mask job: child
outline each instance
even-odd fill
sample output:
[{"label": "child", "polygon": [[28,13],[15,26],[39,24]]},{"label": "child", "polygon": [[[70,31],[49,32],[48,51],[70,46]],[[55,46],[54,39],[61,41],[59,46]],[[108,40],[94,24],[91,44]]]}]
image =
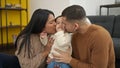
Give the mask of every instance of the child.
[{"label": "child", "polygon": [[53,38],[55,39],[54,42],[53,47],[52,45],[51,51],[48,57],[49,57],[48,62],[50,62],[47,67],[48,68],[54,68],[58,66],[58,68],[69,68],[71,67],[67,64],[55,61],[53,58],[53,57],[52,53],[56,54],[60,54],[56,51],[55,52],[55,48],[56,48],[62,51],[69,52],[67,51],[70,47],[70,49],[69,53],[71,54],[72,53],[71,40],[71,35],[73,34],[65,32],[64,29],[64,24],[62,22],[62,17],[60,16],[58,17],[57,17],[55,21],[56,21],[57,24],[56,27],[57,32],[54,34]]}]

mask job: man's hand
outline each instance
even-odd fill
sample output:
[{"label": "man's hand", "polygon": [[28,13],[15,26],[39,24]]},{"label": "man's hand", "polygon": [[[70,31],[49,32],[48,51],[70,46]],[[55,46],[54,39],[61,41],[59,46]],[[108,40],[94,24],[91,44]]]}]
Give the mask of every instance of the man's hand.
[{"label": "man's hand", "polygon": [[[58,49],[54,49],[59,53],[61,54],[57,55],[59,54],[54,54],[53,52],[53,58],[56,60],[54,61],[66,63],[70,63],[71,59],[72,59],[71,55],[67,52],[64,52]],[[67,49],[67,51],[68,51],[68,50]]]}]

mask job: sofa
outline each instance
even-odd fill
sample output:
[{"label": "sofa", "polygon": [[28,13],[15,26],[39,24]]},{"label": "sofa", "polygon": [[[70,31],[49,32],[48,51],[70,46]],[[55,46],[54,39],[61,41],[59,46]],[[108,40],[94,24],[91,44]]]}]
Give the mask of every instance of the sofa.
[{"label": "sofa", "polygon": [[115,65],[116,63],[116,68],[120,68],[120,15],[114,16],[116,15],[112,15],[110,16],[87,16],[91,22],[91,23],[99,25],[103,27],[107,30],[108,30],[108,31],[110,34],[113,40],[115,53],[116,61]]}]

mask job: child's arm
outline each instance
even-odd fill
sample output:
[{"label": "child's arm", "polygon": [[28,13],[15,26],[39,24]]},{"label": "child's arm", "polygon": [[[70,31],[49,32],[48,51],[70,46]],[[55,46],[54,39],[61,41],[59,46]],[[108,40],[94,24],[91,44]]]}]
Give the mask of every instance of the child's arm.
[{"label": "child's arm", "polygon": [[59,46],[63,46],[66,45],[66,46],[71,44],[71,34],[67,33],[63,33],[65,32],[61,30],[62,31],[58,31],[55,35],[55,38],[57,43]]}]

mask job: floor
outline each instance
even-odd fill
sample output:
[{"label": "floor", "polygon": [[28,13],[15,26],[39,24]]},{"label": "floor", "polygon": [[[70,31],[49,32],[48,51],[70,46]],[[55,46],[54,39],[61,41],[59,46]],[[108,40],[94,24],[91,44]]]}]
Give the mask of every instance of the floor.
[{"label": "floor", "polygon": [[9,55],[14,55],[15,53],[16,48],[12,46],[10,47],[0,47],[0,53],[11,54]]}]

